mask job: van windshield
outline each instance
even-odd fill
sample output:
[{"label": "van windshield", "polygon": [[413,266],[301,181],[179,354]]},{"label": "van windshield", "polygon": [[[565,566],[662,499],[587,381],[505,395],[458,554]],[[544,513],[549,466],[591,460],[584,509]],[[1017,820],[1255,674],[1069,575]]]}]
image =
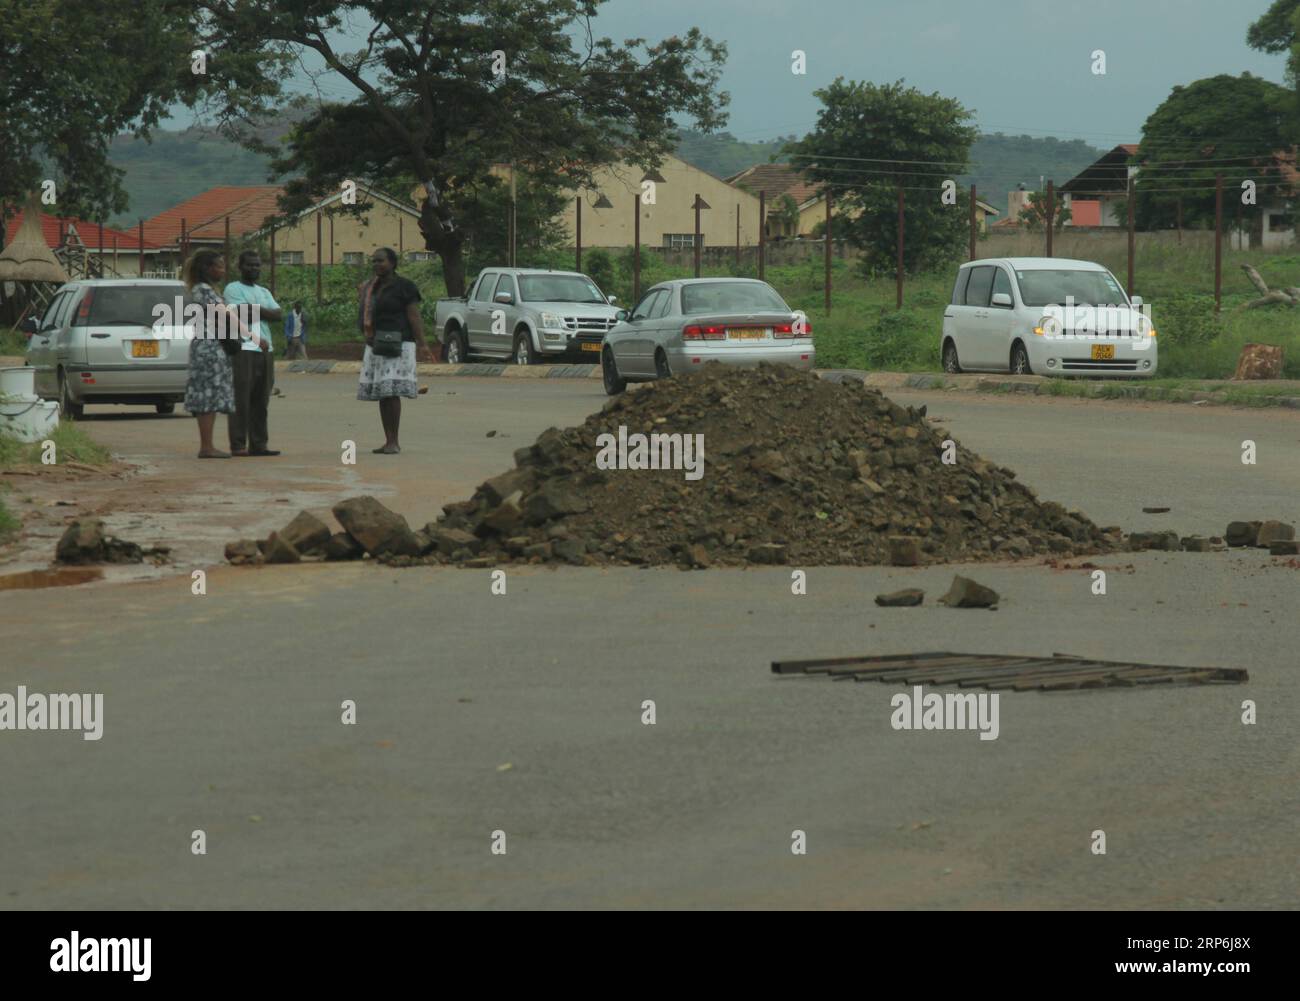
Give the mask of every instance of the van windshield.
[{"label": "van windshield", "polygon": [[1041,307],[1053,304],[1065,306],[1069,297],[1075,305],[1128,305],[1128,299],[1116,279],[1107,271],[1059,270],[1036,269],[1015,271],[1024,305],[1032,307]]},{"label": "van windshield", "polygon": [[176,298],[185,296],[184,284],[170,285],[124,286],[104,286],[92,287],[93,295],[86,322],[90,326],[110,326],[123,325],[151,327],[156,321],[155,306],[162,304],[174,313]]}]

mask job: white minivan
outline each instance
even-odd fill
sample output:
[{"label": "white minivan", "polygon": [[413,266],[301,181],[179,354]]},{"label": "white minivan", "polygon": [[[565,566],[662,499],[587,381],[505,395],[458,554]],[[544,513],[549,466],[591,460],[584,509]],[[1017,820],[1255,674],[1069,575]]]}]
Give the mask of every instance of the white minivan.
[{"label": "white minivan", "polygon": [[950,303],[945,310],[940,353],[945,372],[994,371],[1022,374],[1151,377],[1157,369],[1156,334],[1140,296],[1129,298],[1116,278],[1102,265],[1092,262],[1051,258],[1005,258],[970,261],[960,267]]}]

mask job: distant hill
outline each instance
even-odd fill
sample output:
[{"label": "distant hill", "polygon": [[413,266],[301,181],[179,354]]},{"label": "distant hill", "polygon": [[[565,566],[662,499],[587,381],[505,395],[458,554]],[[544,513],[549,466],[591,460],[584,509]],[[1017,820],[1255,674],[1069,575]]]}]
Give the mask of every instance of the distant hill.
[{"label": "distant hill", "polygon": [[[272,182],[268,158],[248,151],[209,128],[195,127],[181,131],[155,130],[151,144],[127,135],[117,137],[112,144],[111,161],[127,172],[123,182],[131,201],[128,213],[111,223],[125,229],[209,188],[220,185],[254,185]],[[1062,184],[1104,153],[1081,140],[1008,136],[998,133],[979,137],[971,148],[975,172],[956,178],[962,186],[976,183],[981,197],[1005,213],[1007,193],[1022,182],[1032,189],[1037,188],[1040,175]],[[793,136],[746,143],[726,132],[708,135],[684,129],[680,134],[677,153],[682,159],[718,177],[728,177],[754,164],[781,161],[780,150]],[[276,138],[288,130],[295,113],[286,113],[260,131],[263,138]]]}]

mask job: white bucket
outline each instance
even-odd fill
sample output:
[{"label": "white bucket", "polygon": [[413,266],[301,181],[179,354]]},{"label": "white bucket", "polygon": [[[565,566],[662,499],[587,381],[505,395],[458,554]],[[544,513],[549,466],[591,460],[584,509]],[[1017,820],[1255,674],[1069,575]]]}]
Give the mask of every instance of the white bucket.
[{"label": "white bucket", "polygon": [[34,384],[35,368],[25,366],[0,368],[0,397],[27,401],[35,399]]}]

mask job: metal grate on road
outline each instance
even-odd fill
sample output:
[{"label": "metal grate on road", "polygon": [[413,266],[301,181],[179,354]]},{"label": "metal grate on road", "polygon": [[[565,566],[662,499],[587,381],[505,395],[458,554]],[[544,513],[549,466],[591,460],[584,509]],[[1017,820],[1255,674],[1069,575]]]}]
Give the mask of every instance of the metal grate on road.
[{"label": "metal grate on road", "polygon": [[956,685],[960,687],[979,687],[988,690],[1049,691],[1172,684],[1243,683],[1249,679],[1245,669],[1177,666],[1091,660],[1059,654],[1047,658],[942,652],[928,652],[911,654],[780,661],[772,662],[772,672],[781,675],[826,675],[835,680],[874,681],[907,684]]}]

